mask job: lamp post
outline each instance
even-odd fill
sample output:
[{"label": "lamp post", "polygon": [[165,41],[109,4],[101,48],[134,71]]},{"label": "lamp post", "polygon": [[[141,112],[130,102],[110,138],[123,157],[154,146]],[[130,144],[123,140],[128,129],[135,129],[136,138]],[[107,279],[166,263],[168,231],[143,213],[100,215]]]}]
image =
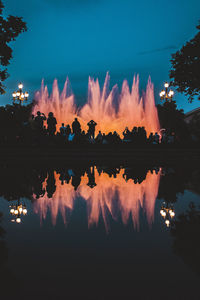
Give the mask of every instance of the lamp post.
[{"label": "lamp post", "polygon": [[26,91],[24,94],[22,90],[23,89],[23,85],[21,82],[18,86],[18,90],[17,92],[13,92],[12,97],[13,95],[13,103],[14,105],[16,101],[19,102],[20,106],[22,104],[24,100],[27,101],[29,96],[28,92]]},{"label": "lamp post", "polygon": [[21,223],[21,218],[23,215],[27,215],[27,209],[25,204],[20,203],[20,199],[19,201],[18,199],[17,204],[13,204],[9,206],[10,208],[10,213],[14,218],[11,220],[12,222]]},{"label": "lamp post", "polygon": [[172,100],[174,95],[174,91],[170,89],[169,88],[170,84],[167,82],[165,82],[164,85],[164,89],[161,91],[159,95],[160,95],[161,100],[171,101]]},{"label": "lamp post", "polygon": [[175,216],[175,211],[172,204],[171,204],[164,202],[163,203],[161,207],[160,214],[163,218],[165,221],[166,226],[169,227],[171,223],[171,221]]}]

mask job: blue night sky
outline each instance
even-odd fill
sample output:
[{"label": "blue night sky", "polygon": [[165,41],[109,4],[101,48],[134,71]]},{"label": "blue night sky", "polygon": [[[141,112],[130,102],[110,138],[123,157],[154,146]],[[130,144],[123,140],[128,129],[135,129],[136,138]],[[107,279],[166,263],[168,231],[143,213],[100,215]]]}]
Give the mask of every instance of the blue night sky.
[{"label": "blue night sky", "polygon": [[[195,27],[200,19],[200,0],[170,0],[166,1],[158,0],[141,1],[127,0],[19,0],[4,0],[6,14],[22,16],[27,23],[28,31],[20,35],[13,44],[13,58],[8,69],[10,76],[5,83],[7,88],[7,93],[0,97],[0,106],[11,102],[12,91],[16,89],[18,81],[22,81],[31,95],[40,88],[41,79],[44,78],[50,90],[54,78],[59,79],[59,87],[62,88],[66,77],[69,76],[73,91],[79,102],[83,102],[87,95],[87,84],[89,75],[100,78],[101,85],[108,70],[111,76],[111,86],[117,83],[120,87],[125,77],[131,83],[133,75],[137,73],[140,75],[140,87],[144,90],[149,74],[155,86],[156,102],[159,102],[158,94],[165,80],[167,80],[170,66],[170,58],[172,53],[181,48],[184,43],[195,35],[197,31]],[[186,96],[175,93],[178,107],[188,111],[200,105],[197,100],[192,104],[188,104]]]}]

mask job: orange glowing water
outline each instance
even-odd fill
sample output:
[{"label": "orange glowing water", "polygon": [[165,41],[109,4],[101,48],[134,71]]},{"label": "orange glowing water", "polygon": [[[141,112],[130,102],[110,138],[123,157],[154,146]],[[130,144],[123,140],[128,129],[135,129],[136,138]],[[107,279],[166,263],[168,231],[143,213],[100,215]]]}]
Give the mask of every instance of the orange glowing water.
[{"label": "orange glowing water", "polygon": [[[140,183],[134,183],[132,179],[126,181],[123,176],[124,171],[120,170],[116,177],[109,177],[109,175],[105,173],[99,174],[95,167],[94,172],[96,185],[92,188],[87,185],[88,181],[87,175],[81,176],[81,182],[76,192],[70,181],[69,184],[61,184],[58,174],[54,173],[56,184],[56,190],[52,198],[47,198],[47,193],[42,197],[34,201],[34,212],[40,215],[40,220],[46,219],[48,210],[50,211],[53,225],[55,225],[59,213],[61,214],[65,225],[69,222],[66,217],[66,211],[72,213],[76,197],[81,197],[86,201],[88,222],[88,226],[98,225],[101,216],[102,216],[106,230],[109,231],[109,216],[111,215],[113,219],[117,221],[120,217],[125,225],[128,223],[129,218],[131,218],[135,228],[139,230],[139,216],[141,208],[146,216],[149,226],[153,224],[155,203],[158,191],[160,179],[160,171],[157,173],[148,171],[146,178]],[[46,184],[44,181],[43,187],[45,190]]]},{"label": "orange glowing water", "polygon": [[[96,133],[100,130],[104,133],[107,133],[117,131],[121,136],[126,126],[131,130],[135,126],[145,126],[148,135],[151,132],[158,132],[160,128],[157,110],[154,97],[154,88],[149,77],[146,89],[146,91],[141,97],[139,93],[139,76],[134,77],[131,91],[129,88],[128,83],[125,79],[122,86],[121,93],[117,93],[118,89],[117,85],[114,86],[110,92],[109,89],[109,83],[110,77],[107,72],[102,92],[97,78],[97,81],[89,77],[88,88],[88,99],[86,104],[78,109],[75,103],[74,95],[69,93],[69,82],[67,78],[63,90],[60,94],[58,87],[57,80],[54,80],[52,92],[50,96],[47,88],[42,81],[41,91],[36,92],[35,96],[36,104],[33,109],[33,115],[39,110],[47,116],[49,112],[53,112],[57,119],[57,129],[58,131],[62,123],[67,124],[71,124],[76,116],[78,117],[83,130],[87,131],[87,124],[91,119],[95,120],[97,124]],[[113,102],[117,96],[117,105]]]}]

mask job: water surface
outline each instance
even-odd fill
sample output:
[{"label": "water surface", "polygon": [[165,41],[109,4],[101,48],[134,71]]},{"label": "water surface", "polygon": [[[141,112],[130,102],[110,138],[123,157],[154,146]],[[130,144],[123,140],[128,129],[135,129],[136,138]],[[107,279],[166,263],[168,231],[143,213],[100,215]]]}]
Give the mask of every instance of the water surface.
[{"label": "water surface", "polygon": [[123,166],[107,166],[87,165],[83,166],[35,167],[12,168],[2,164],[0,175],[1,182],[0,197],[1,225],[0,260],[1,287],[3,299],[166,299],[199,299],[198,287],[200,271],[199,245],[200,223],[200,191],[199,184],[200,172],[199,168],[148,166],[141,165]]}]

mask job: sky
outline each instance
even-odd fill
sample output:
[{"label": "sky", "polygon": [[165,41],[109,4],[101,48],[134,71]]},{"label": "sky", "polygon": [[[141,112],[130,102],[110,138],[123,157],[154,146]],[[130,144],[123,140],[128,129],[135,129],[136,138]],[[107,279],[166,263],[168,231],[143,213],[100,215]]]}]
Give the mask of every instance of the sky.
[{"label": "sky", "polygon": [[[155,95],[156,103],[159,103],[159,93],[168,78],[171,54],[180,49],[184,43],[192,38],[197,32],[196,26],[200,18],[200,0],[170,0],[166,1],[160,0],[142,0],[138,1],[130,0],[28,0],[3,0],[5,7],[5,15],[10,15],[22,16],[28,27],[28,31],[22,34],[11,44],[13,51],[13,58],[8,69],[10,76],[5,82],[7,94],[0,96],[0,105],[4,105],[12,102],[12,92],[17,89],[18,82],[23,82],[25,88],[30,94],[30,101],[34,96],[34,92],[39,89],[43,78],[50,91],[54,78],[58,79],[59,86],[61,90],[68,75],[72,89],[76,97],[78,104],[82,104],[87,97],[88,76],[98,77],[102,86],[107,70],[111,77],[111,86],[117,83],[121,89],[123,79],[127,79],[131,86],[134,74],[140,74],[140,89],[145,89],[149,74],[155,87]],[[200,102],[196,99],[192,104],[188,103],[187,98],[183,95],[176,93],[174,98],[177,102],[178,106],[186,112],[200,106]]]}]

